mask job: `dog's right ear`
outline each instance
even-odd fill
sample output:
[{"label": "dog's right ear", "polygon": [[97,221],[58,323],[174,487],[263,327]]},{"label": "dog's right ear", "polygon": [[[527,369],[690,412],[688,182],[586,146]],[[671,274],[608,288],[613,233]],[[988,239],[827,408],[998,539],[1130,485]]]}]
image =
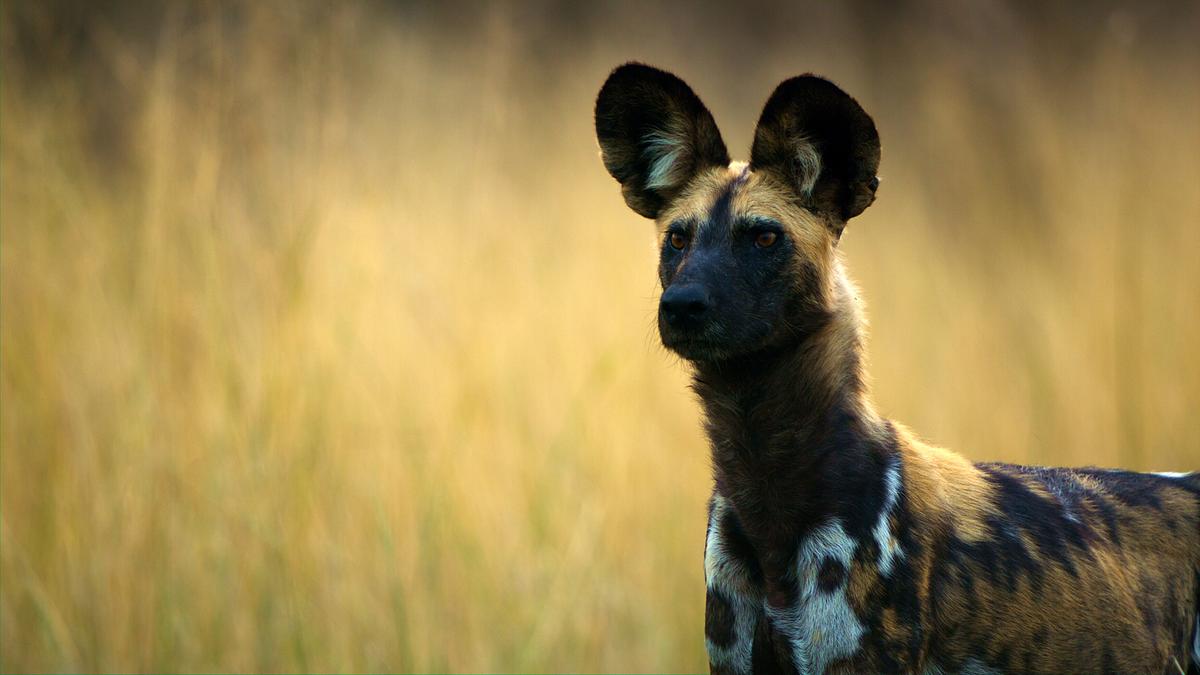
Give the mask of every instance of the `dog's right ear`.
[{"label": "dog's right ear", "polygon": [[692,90],[679,78],[667,72],[638,63],[628,63],[614,70],[601,89],[595,106],[595,125],[605,167],[621,184],[625,201],[637,213],[648,218],[656,218],[659,213],[699,171],[711,166],[729,165],[729,155],[711,114]]}]

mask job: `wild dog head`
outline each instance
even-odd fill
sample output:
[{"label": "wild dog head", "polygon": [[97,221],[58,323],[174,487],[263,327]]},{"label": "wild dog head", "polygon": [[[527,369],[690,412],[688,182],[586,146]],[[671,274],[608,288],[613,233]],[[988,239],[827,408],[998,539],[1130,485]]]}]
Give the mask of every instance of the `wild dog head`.
[{"label": "wild dog head", "polygon": [[633,62],[617,68],[603,85],[594,108],[596,129],[605,167],[621,185],[625,201],[636,213],[656,220],[661,237],[660,278],[663,289],[657,322],[664,345],[690,361],[719,361],[778,348],[801,339],[827,321],[833,300],[836,245],[847,222],[874,202],[881,145],[873,122],[855,100],[827,80],[808,74],[782,82],[767,101],[754,135],[749,163],[732,162],[710,111],[684,82],[671,73]]}]

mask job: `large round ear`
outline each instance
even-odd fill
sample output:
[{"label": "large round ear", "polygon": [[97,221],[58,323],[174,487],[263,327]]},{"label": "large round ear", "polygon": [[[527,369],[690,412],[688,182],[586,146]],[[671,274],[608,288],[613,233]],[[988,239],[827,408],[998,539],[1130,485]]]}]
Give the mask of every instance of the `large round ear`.
[{"label": "large round ear", "polygon": [[771,173],[793,189],[806,206],[829,217],[833,228],[839,233],[849,219],[861,213],[874,201],[878,181],[876,174],[880,158],[880,141],[872,119],[855,100],[831,82],[812,75],[803,75],[785,81],[778,86],[766,104],[756,130],[751,153],[751,169]]},{"label": "large round ear", "polygon": [[691,89],[679,78],[667,72],[638,63],[628,63],[614,70],[601,89],[595,106],[595,125],[605,167],[620,184],[627,203],[636,213],[654,219],[664,206],[701,170],[710,166],[727,166],[730,160],[712,115]]}]

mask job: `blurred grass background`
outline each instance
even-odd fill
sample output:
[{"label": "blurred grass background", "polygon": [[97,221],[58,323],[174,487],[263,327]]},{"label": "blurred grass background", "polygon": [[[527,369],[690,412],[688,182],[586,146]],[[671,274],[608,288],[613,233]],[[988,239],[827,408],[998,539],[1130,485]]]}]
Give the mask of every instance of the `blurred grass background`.
[{"label": "blurred grass background", "polygon": [[780,79],[811,70],[838,81],[874,115],[884,143],[880,200],[848,229],[843,249],[870,305],[873,371],[879,407],[925,437],[979,459],[1175,470],[1200,468],[1200,27],[1197,3],[794,3],[734,8],[718,4],[41,3],[4,2],[0,15],[0,666],[2,671],[704,671],[701,555],[710,467],[685,367],[656,344],[656,247],[651,225],[628,211],[599,160],[590,117],[595,93],[611,67],[635,58],[677,71],[712,108],[734,155],[744,158],[762,102]]}]

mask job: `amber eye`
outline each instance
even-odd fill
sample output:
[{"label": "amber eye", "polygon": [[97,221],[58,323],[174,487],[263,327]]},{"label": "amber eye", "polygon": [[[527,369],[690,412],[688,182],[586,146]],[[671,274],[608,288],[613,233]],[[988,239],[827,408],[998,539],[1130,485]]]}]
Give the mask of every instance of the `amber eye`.
[{"label": "amber eye", "polygon": [[757,234],[755,238],[755,245],[760,248],[769,248],[775,244],[778,238],[778,234],[776,232],[768,231],[764,231]]},{"label": "amber eye", "polygon": [[687,242],[686,236],[678,232],[674,232],[669,235],[669,242],[672,247],[677,250],[682,250]]}]

